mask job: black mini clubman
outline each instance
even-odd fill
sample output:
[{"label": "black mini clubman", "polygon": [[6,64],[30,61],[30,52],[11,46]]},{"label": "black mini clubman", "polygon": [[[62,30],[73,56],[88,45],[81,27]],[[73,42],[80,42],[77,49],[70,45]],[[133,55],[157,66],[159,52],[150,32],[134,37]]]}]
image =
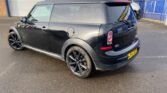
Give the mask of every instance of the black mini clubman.
[{"label": "black mini clubman", "polygon": [[12,27],[9,31],[9,39],[8,37],[9,45],[15,50],[22,50],[25,48],[31,49],[38,52],[43,53],[48,55],[65,61],[68,67],[73,74],[81,78],[85,78],[90,76],[93,70],[115,70],[120,68],[126,65],[134,59],[139,52],[140,44],[139,40],[136,36],[137,32],[137,23],[132,9],[128,0],[77,0],[45,0],[37,3],[30,12],[27,17],[22,18],[20,22],[18,22],[16,26]]}]

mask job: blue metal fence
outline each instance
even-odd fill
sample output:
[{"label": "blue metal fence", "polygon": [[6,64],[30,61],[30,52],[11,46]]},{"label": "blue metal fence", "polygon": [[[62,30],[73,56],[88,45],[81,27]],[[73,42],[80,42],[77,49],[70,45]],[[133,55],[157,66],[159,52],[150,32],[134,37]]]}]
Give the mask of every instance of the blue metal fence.
[{"label": "blue metal fence", "polygon": [[165,0],[148,0],[146,1],[145,2],[144,17],[149,18],[150,18],[163,21],[165,20],[165,8],[166,4],[165,6]]},{"label": "blue metal fence", "polygon": [[140,13],[141,17],[155,19],[156,20],[165,21],[165,19],[167,16],[167,0],[133,0],[138,3],[139,3],[139,4],[141,8],[141,9]]}]

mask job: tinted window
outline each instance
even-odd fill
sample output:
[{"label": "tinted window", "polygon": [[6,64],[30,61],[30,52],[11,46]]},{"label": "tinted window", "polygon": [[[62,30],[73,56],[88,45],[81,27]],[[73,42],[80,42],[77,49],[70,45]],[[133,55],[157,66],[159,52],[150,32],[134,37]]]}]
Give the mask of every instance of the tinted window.
[{"label": "tinted window", "polygon": [[111,23],[112,23],[125,20],[134,21],[136,21],[134,14],[130,6],[131,5],[107,5],[108,22]]},{"label": "tinted window", "polygon": [[98,4],[71,4],[69,5],[55,5],[54,8],[53,12],[54,10],[51,20],[52,22],[56,22],[71,23],[104,23],[105,19],[104,21],[104,16],[103,9],[102,5]]},{"label": "tinted window", "polygon": [[52,9],[52,5],[41,5],[39,6],[35,6],[35,7],[32,11],[29,16],[29,21],[38,22],[49,22],[50,17]]}]

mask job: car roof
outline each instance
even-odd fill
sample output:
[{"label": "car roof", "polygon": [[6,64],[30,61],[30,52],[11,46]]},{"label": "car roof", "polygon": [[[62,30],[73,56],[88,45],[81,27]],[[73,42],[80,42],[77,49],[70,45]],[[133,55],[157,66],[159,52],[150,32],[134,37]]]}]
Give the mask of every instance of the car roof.
[{"label": "car roof", "polygon": [[119,2],[126,3],[130,3],[130,1],[128,0],[43,0],[45,1],[41,1],[37,3],[38,5],[43,4],[78,4],[76,3],[80,4],[78,3],[83,4],[81,3],[85,4],[89,4],[102,3],[102,4],[105,3],[117,2],[118,4]]}]

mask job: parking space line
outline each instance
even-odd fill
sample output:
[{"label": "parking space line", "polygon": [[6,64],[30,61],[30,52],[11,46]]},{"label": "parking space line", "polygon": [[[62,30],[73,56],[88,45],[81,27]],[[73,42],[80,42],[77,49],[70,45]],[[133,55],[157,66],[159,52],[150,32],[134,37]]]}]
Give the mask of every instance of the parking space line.
[{"label": "parking space line", "polygon": [[4,71],[0,73],[0,77],[1,77],[8,73],[9,70],[10,72],[10,69],[17,63],[14,62],[8,66]]}]

